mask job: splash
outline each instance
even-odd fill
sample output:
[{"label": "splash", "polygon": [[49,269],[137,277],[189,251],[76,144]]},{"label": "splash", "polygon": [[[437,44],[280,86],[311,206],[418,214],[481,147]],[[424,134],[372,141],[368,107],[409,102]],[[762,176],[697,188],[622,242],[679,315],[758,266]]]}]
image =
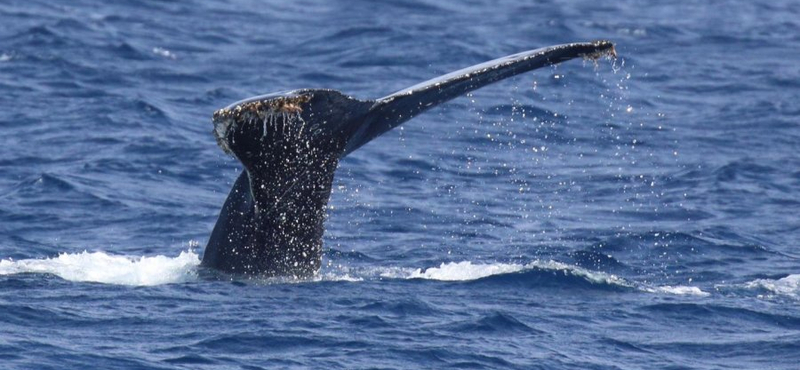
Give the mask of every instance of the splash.
[{"label": "splash", "polygon": [[91,282],[135,286],[149,286],[189,281],[194,279],[196,268],[201,262],[198,256],[193,250],[188,250],[173,258],[161,255],[149,257],[140,257],[111,255],[101,252],[62,253],[57,257],[46,259],[0,260],[0,275],[8,275],[26,273],[44,273],[56,275],[68,281]]}]

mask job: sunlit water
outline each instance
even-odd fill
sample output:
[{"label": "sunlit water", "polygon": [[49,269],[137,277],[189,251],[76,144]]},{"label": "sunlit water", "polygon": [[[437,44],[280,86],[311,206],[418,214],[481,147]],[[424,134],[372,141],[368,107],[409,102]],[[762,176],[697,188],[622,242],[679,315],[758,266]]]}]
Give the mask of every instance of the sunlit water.
[{"label": "sunlit water", "polygon": [[[132,2],[124,4],[78,1],[61,3],[14,0],[0,3],[0,301],[0,362],[8,369],[119,368],[166,369],[344,368],[795,369],[800,358],[800,109],[800,68],[800,7],[792,1],[733,3],[577,3],[366,1],[318,4],[299,2]],[[620,57],[617,61],[574,61],[513,78],[437,108],[358,150],[340,163],[329,209],[323,269],[311,279],[251,279],[221,275],[199,267],[203,248],[239,166],[215,145],[209,117],[214,110],[253,95],[304,87],[334,88],[362,98],[376,98],[449,71],[534,47],[596,39],[614,40]]]}]

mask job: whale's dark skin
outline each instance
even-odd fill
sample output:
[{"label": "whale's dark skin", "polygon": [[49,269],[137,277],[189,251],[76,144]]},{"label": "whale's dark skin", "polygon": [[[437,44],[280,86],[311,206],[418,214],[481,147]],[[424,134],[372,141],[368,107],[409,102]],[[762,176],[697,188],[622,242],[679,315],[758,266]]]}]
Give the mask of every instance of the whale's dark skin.
[{"label": "whale's dark skin", "polygon": [[236,181],[222,209],[204,252],[202,265],[225,272],[245,275],[307,277],[316,273],[321,266],[323,227],[326,205],[329,199],[335,170],[340,159],[377,137],[428,109],[481,87],[517,74],[580,57],[595,59],[604,56],[615,56],[613,44],[607,41],[560,45],[528,51],[494,60],[444,75],[376,100],[359,100],[336,91],[324,89],[304,89],[253,97],[233,104],[214,113],[214,135],[221,148],[241,161],[245,169]]}]

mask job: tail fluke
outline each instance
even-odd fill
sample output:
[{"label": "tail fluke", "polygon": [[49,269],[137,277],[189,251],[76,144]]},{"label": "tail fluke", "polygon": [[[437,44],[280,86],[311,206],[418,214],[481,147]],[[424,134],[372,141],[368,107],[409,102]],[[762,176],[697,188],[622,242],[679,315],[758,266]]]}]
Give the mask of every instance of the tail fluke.
[{"label": "tail fluke", "polygon": [[548,66],[579,57],[595,59],[605,56],[616,56],[613,43],[605,40],[585,43],[576,43],[553,46],[527,51],[493,60],[446,74],[402,90],[377,100],[371,108],[364,121],[348,142],[345,154],[351,152],[384,133],[423,112],[440,104],[482,87],[521,73]]}]

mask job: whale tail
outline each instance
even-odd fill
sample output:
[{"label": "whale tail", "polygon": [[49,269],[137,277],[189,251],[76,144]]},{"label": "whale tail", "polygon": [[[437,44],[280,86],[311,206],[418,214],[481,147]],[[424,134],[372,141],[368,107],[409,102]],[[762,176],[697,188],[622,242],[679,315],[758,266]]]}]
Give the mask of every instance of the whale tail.
[{"label": "whale tail", "polygon": [[321,89],[308,89],[258,96],[237,102],[215,112],[213,119],[215,136],[220,147],[237,158],[245,168],[233,187],[223,207],[205,250],[202,265],[227,272],[273,276],[310,276],[320,268],[325,207],[329,199],[334,173],[340,159],[372,140],[424,111],[471,91],[517,74],[580,57],[595,59],[606,55],[615,56],[613,44],[607,41],[554,46],[523,52],[470,67],[441,76],[376,100],[359,100],[333,90]]},{"label": "whale tail", "polygon": [[606,56],[617,57],[613,44],[608,41],[596,41],[589,43],[576,43],[553,46],[527,51],[500,58],[449,73],[404,89],[377,100],[370,110],[365,120],[348,142],[346,153],[351,152],[384,133],[431,108],[482,87],[518,74],[577,58],[597,59]]}]

